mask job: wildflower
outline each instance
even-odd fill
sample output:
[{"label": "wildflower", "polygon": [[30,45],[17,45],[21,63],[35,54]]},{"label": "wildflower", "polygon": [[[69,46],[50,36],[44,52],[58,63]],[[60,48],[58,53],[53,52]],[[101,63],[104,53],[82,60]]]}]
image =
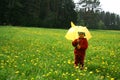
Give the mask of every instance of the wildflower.
[{"label": "wildflower", "polygon": [[71,76],[74,76],[74,74],[71,74]]},{"label": "wildflower", "polygon": [[71,64],[70,60],[68,60],[68,64]]},{"label": "wildflower", "polygon": [[31,80],[34,80],[34,78],[31,78]]},{"label": "wildflower", "polygon": [[20,56],[15,56],[15,58],[18,58]]},{"label": "wildflower", "polygon": [[22,66],[25,66],[25,64],[22,64]]},{"label": "wildflower", "polygon": [[4,66],[1,66],[1,68],[4,68]]},{"label": "wildflower", "polygon": [[111,80],[116,80],[113,78],[111,78]]},{"label": "wildflower", "polygon": [[60,66],[60,64],[57,64],[57,66]]},{"label": "wildflower", "polygon": [[55,73],[58,73],[58,71],[55,71]]},{"label": "wildflower", "polygon": [[94,72],[92,71],[88,72],[91,74]]},{"label": "wildflower", "polygon": [[38,63],[34,63],[34,66],[38,65],[36,64]]},{"label": "wildflower", "polygon": [[101,76],[101,79],[105,78],[103,77],[105,76]]},{"label": "wildflower", "polygon": [[84,76],[85,74],[84,73],[80,73],[80,76]]},{"label": "wildflower", "polygon": [[15,69],[17,66],[18,65],[14,65]]},{"label": "wildflower", "polygon": [[18,71],[14,72],[17,74],[20,72]]},{"label": "wildflower", "polygon": [[80,79],[75,79],[78,80]]},{"label": "wildflower", "polygon": [[26,73],[22,73],[23,77],[25,74]]},{"label": "wildflower", "polygon": [[85,66],[84,71],[87,71],[87,67],[86,68]]},{"label": "wildflower", "polygon": [[62,76],[65,76],[67,74],[63,73]]},{"label": "wildflower", "polygon": [[105,64],[104,60],[102,63],[103,64]]},{"label": "wildflower", "polygon": [[78,66],[73,66],[77,69],[80,67]]},{"label": "wildflower", "polygon": [[96,71],[97,73],[100,72],[97,68]]}]

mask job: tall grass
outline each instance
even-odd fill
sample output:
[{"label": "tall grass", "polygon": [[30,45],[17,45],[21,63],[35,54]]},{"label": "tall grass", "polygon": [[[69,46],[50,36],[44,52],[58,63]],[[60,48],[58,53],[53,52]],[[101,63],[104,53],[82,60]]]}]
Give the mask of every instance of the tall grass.
[{"label": "tall grass", "polygon": [[76,69],[73,67],[74,63],[74,58],[73,49],[74,49],[71,44],[71,41],[68,40],[64,37],[67,31],[68,30],[58,29],[37,28],[16,27],[8,26],[0,27],[0,28],[0,80],[120,80],[120,63],[119,65],[120,59],[120,31],[104,30],[90,30],[91,33],[93,37],[89,40],[89,48],[87,49],[85,63],[85,69],[83,70]]}]

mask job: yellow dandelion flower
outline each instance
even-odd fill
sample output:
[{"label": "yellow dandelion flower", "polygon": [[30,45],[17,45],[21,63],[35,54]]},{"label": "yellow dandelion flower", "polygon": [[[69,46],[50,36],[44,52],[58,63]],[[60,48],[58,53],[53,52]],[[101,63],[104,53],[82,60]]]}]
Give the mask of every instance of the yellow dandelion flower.
[{"label": "yellow dandelion flower", "polygon": [[75,80],[80,80],[78,78]]},{"label": "yellow dandelion flower", "polygon": [[60,66],[60,64],[57,64],[57,66]]},{"label": "yellow dandelion flower", "polygon": [[91,74],[94,72],[92,71],[88,72]]},{"label": "yellow dandelion flower", "polygon": [[65,73],[63,73],[62,76],[65,76]]},{"label": "yellow dandelion flower", "polygon": [[58,73],[58,71],[55,71],[55,73]]},{"label": "yellow dandelion flower", "polygon": [[20,56],[15,56],[15,58],[18,58]]},{"label": "yellow dandelion flower", "polygon": [[74,74],[71,74],[71,76],[74,76]]},{"label": "yellow dandelion flower", "polygon": [[22,73],[23,77],[25,74],[26,73]]},{"label": "yellow dandelion flower", "polygon": [[65,63],[66,63],[66,61],[62,62]]},{"label": "yellow dandelion flower", "polygon": [[103,76],[99,77],[102,79],[105,77]]},{"label": "yellow dandelion flower", "polygon": [[80,67],[78,66],[74,67],[77,69]]},{"label": "yellow dandelion flower", "polygon": [[14,72],[17,74],[20,72],[18,71]]},{"label": "yellow dandelion flower", "polygon": [[23,61],[26,62],[26,60]]},{"label": "yellow dandelion flower", "polygon": [[1,66],[1,68],[4,68],[4,66]]},{"label": "yellow dandelion flower", "polygon": [[80,76],[84,76],[86,74],[80,73]]},{"label": "yellow dandelion flower", "polygon": [[14,65],[15,69],[17,66],[18,65]]},{"label": "yellow dandelion flower", "polygon": [[68,60],[68,64],[71,64],[71,62],[72,61]]},{"label": "yellow dandelion flower", "polygon": [[41,75],[44,77],[45,77],[45,75]]},{"label": "yellow dandelion flower", "polygon": [[34,80],[34,78],[31,78],[31,80]]},{"label": "yellow dandelion flower", "polygon": [[100,72],[97,68],[96,71],[97,73]]},{"label": "yellow dandelion flower", "polygon": [[104,60],[102,63],[103,64],[105,64]]},{"label": "yellow dandelion flower", "polygon": [[110,78],[110,76],[106,76],[109,78]]},{"label": "yellow dandelion flower", "polygon": [[86,67],[83,69],[87,70],[89,68]]},{"label": "yellow dandelion flower", "polygon": [[104,60],[104,57],[102,57],[102,60]]},{"label": "yellow dandelion flower", "polygon": [[36,64],[38,63],[34,63],[34,66],[38,65]]},{"label": "yellow dandelion flower", "polygon": [[25,66],[25,64],[22,64],[22,66]]},{"label": "yellow dandelion flower", "polygon": [[111,78],[111,80],[116,80],[113,78]]}]

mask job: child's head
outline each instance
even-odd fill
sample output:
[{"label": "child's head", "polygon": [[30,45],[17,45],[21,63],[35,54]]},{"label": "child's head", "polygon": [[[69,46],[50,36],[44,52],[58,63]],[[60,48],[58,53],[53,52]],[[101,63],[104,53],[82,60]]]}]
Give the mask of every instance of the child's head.
[{"label": "child's head", "polygon": [[85,34],[85,32],[78,32],[78,34],[80,38],[84,38]]}]

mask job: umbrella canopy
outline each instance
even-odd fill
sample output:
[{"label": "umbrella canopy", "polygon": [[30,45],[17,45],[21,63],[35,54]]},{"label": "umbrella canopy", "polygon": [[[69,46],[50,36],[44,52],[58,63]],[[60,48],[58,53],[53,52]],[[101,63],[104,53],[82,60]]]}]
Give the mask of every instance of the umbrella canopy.
[{"label": "umbrella canopy", "polygon": [[71,22],[71,27],[68,31],[65,36],[66,38],[66,39],[70,40],[74,40],[74,39],[78,38],[79,34],[78,36],[78,32],[84,32],[85,34],[85,38],[88,40],[92,37],[90,33],[86,27],[80,26],[76,26],[72,23],[74,22]]},{"label": "umbrella canopy", "polygon": [[92,37],[90,33],[87,28],[88,27],[84,27],[80,26],[80,28],[78,25],[78,32],[84,32],[85,34],[85,38],[88,40]]}]

